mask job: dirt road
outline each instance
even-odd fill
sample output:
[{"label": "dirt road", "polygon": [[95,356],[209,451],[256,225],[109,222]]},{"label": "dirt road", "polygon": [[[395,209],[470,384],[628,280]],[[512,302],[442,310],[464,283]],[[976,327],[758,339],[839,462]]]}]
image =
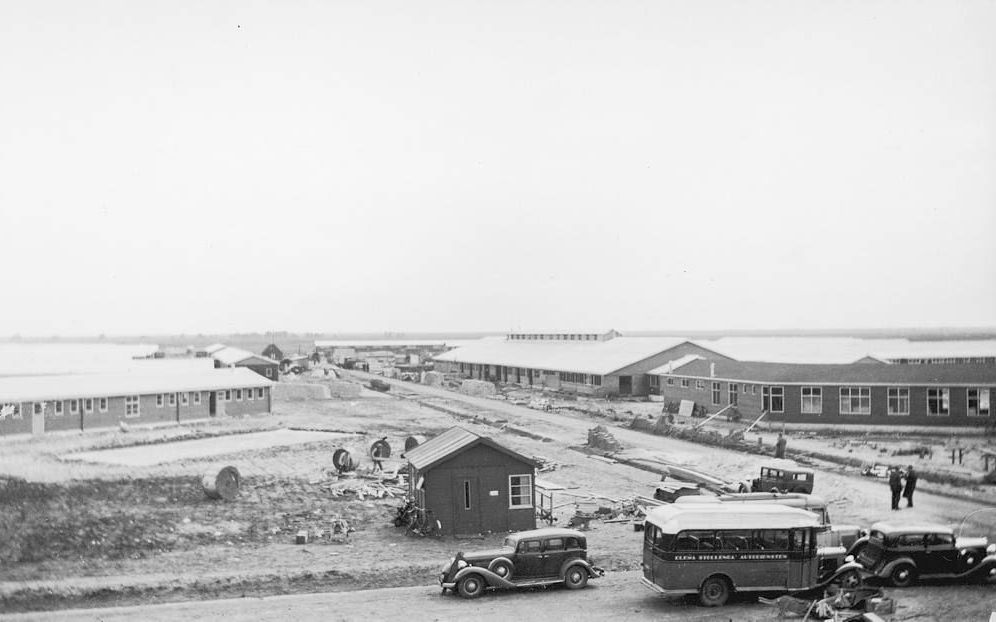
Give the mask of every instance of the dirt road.
[{"label": "dirt road", "polygon": [[[634,620],[714,622],[772,620],[777,617],[777,609],[748,598],[715,610],[701,607],[691,600],[666,600],[641,586],[638,572],[622,572],[593,581],[585,590],[571,591],[560,588],[515,592],[491,592],[476,600],[465,600],[453,595],[442,596],[439,589],[429,586],[379,589],[356,592],[299,595],[254,599],[234,599],[146,606],[51,612],[0,617],[12,621],[71,620],[108,622],[138,620],[150,622],[184,619],[222,619],[233,622],[264,620],[337,620],[541,620],[555,617],[572,620]],[[914,589],[887,591],[899,604],[892,620],[985,620],[996,607],[996,599],[992,587],[974,586],[925,586]]]}]

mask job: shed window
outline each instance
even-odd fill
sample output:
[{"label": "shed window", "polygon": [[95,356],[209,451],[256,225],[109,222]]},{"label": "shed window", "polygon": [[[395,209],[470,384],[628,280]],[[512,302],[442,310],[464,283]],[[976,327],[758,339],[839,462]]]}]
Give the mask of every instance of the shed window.
[{"label": "shed window", "polygon": [[465,480],[463,483],[463,487],[464,505],[465,510],[471,510],[471,495],[470,482]]},{"label": "shed window", "polygon": [[79,411],[79,400],[73,399],[75,400],[69,400],[70,410],[70,414],[77,414]]},{"label": "shed window", "polygon": [[268,366],[265,370],[265,376],[268,378],[272,378],[273,374],[273,369],[269,367]]},{"label": "shed window", "polygon": [[243,395],[242,389],[236,389],[235,392],[235,399],[238,401],[242,401],[242,393]]},{"label": "shed window", "polygon": [[869,415],[871,411],[870,387],[840,387],[840,414],[859,415]]},{"label": "shed window", "polygon": [[57,416],[62,416],[64,413],[64,403],[62,400],[54,401],[54,414]]},{"label": "shed window", "polygon": [[246,399],[250,401],[254,400],[254,392],[252,388],[247,388],[249,389],[245,389]]},{"label": "shed window", "polygon": [[176,393],[170,393],[168,396],[168,400],[169,406],[176,406]]},{"label": "shed window", "polygon": [[257,399],[263,399],[264,397],[264,389],[262,388],[257,388]]},{"label": "shed window", "polygon": [[712,382],[711,386],[712,386],[711,396],[713,405],[719,405],[721,398],[721,382]]},{"label": "shed window", "polygon": [[93,398],[87,398],[83,400],[84,406],[84,413],[92,413],[94,409]]},{"label": "shed window", "polygon": [[762,411],[766,411],[774,413],[780,413],[784,412],[784,388],[780,386],[762,386]]},{"label": "shed window", "polygon": [[156,397],[156,406],[160,408],[164,406],[165,402],[165,395],[163,394],[157,394]]},{"label": "shed window", "polygon": [[822,410],[822,387],[813,387],[805,386],[801,388],[801,412],[804,414],[821,414]]},{"label": "shed window", "polygon": [[232,391],[230,390],[225,390],[224,395],[224,401],[228,402],[231,401],[232,397]]},{"label": "shed window", "polygon": [[533,507],[532,475],[509,475],[509,490],[510,508],[528,508]]},{"label": "shed window", "polygon": [[125,417],[138,417],[140,414],[140,405],[139,396],[125,396]]},{"label": "shed window", "polygon": [[44,409],[44,403],[40,402],[34,402],[33,405],[33,414],[37,414],[39,415],[43,413]]},{"label": "shed window", "polygon": [[189,394],[185,392],[181,393],[180,394],[180,401],[181,405],[186,406],[189,404]]},{"label": "shed window", "polygon": [[103,413],[108,411],[108,398],[104,397],[100,397],[102,398],[98,398],[98,410]]},{"label": "shed window", "polygon": [[194,404],[200,404],[201,402],[201,394],[198,390],[197,392],[192,392],[191,394],[193,401]]},{"label": "shed window", "polygon": [[905,387],[889,387],[887,391],[887,411],[889,415],[910,415],[909,403],[910,399],[909,388]]}]

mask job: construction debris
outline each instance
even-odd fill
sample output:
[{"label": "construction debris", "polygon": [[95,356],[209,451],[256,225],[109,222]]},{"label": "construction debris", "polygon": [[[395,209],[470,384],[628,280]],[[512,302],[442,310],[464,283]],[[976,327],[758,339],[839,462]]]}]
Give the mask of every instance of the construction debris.
[{"label": "construction debris", "polygon": [[616,452],[620,451],[624,448],[607,429],[605,426],[599,425],[588,430],[588,440],[587,445],[592,448],[598,449],[610,452]]},{"label": "construction debris", "polygon": [[560,464],[543,456],[535,455],[531,457],[537,464],[537,471],[542,472],[547,472],[555,470],[559,468]]},{"label": "construction debris", "polygon": [[461,382],[459,390],[461,392],[469,395],[482,396],[495,395],[496,393],[495,383],[478,380],[466,379]]}]

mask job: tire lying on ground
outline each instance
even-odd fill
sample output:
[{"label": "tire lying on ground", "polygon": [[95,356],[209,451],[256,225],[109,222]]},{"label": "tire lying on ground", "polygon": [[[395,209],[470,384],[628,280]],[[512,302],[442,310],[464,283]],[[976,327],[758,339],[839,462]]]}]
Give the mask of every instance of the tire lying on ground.
[{"label": "tire lying on ground", "polygon": [[225,466],[219,470],[215,467],[209,470],[202,478],[202,487],[205,493],[209,498],[216,499],[222,499],[228,501],[234,500],[239,494],[241,479],[238,469],[232,466]]}]

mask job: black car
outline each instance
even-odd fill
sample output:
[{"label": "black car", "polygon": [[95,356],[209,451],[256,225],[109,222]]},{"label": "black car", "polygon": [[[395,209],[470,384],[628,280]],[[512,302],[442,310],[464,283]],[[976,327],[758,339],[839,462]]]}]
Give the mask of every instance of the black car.
[{"label": "black car", "polygon": [[582,589],[590,578],[603,576],[604,571],[594,566],[587,555],[585,535],[578,531],[561,528],[545,528],[509,534],[499,549],[458,553],[444,568],[438,579],[444,593],[451,589],[467,599],[479,596],[487,588],[508,588],[543,586],[563,583],[569,589]]},{"label": "black car", "polygon": [[896,587],[907,587],[916,582],[918,578],[980,580],[996,584],[996,544],[989,544],[985,537],[955,537],[952,529],[943,525],[911,522],[880,522],[872,525],[868,535],[856,541],[850,550],[857,553],[857,561],[878,578],[886,580]]}]

